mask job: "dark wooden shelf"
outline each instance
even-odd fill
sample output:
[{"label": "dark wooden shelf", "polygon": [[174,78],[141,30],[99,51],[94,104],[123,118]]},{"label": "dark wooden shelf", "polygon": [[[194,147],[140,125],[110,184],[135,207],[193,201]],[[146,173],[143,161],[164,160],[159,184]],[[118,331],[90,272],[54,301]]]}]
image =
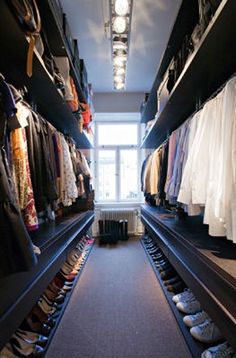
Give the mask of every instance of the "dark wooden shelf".
[{"label": "dark wooden shelf", "polygon": [[160,247],[172,265],[190,288],[201,303],[202,307],[210,316],[222,332],[225,337],[236,350],[236,309],[235,305],[236,293],[236,245],[224,238],[220,238],[210,237],[207,232],[207,226],[202,224],[202,217],[186,217],[185,219],[179,220],[174,217],[169,217],[169,212],[161,208],[157,208],[143,205],[141,209],[141,217],[145,226],[155,240],[157,240]]},{"label": "dark wooden shelf", "polygon": [[94,219],[94,211],[88,211],[86,212],[72,215],[57,222],[52,222],[42,225],[39,230],[32,235],[33,242],[41,248],[42,252],[38,257],[38,264],[30,271],[15,274],[0,280],[0,292],[5,293],[1,295],[0,304],[0,349],[2,348],[35,304],[42,293],[58,271],[66,259],[67,254],[77,243],[80,237],[87,232]]},{"label": "dark wooden shelf", "polygon": [[76,72],[72,59],[71,54],[64,36],[63,29],[56,16],[54,7],[53,6],[52,1],[49,0],[39,1],[39,8],[42,19],[42,25],[46,32],[50,48],[54,56],[67,56],[70,62],[70,66],[71,74],[74,80],[78,95],[80,101],[86,102],[85,96],[82,89],[80,81],[80,73]]},{"label": "dark wooden shelf", "polygon": [[183,319],[184,314],[179,311],[176,307],[176,306],[172,300],[172,298],[174,294],[168,291],[161,278],[160,273],[154,263],[145,246],[145,245],[141,239],[141,243],[146,253],[150,263],[164,293],[167,301],[172,311],[180,329],[184,337],[193,358],[199,358],[206,347],[204,344],[197,341],[192,337],[186,325],[184,324]]},{"label": "dark wooden shelf", "polygon": [[175,22],[165,51],[159,64],[158,69],[147,103],[142,112],[141,117],[141,122],[144,123],[155,118],[155,115],[157,111],[157,90],[170,63],[173,57],[178,51],[181,46],[184,37],[186,33],[191,33],[192,29],[193,29],[198,17],[198,2],[195,0],[183,0],[181,5]]},{"label": "dark wooden shelf", "polygon": [[56,88],[50,75],[44,66],[43,61],[35,50],[33,62],[33,75],[30,79],[26,73],[26,62],[28,47],[28,43],[24,34],[14,18],[5,1],[0,3],[1,22],[0,23],[0,38],[1,52],[5,55],[0,57],[0,69],[7,81],[20,88],[26,86],[29,91],[30,96],[33,102],[37,104],[37,108],[40,113],[62,133],[70,135],[75,141],[78,148],[88,149],[92,147],[85,133],[79,133],[78,124],[72,112],[63,98]]},{"label": "dark wooden shelf", "polygon": [[141,148],[157,148],[173,130],[180,126],[196,109],[196,103],[204,103],[218,88],[224,84],[227,80],[236,70],[236,59],[235,30],[233,25],[235,21],[236,3],[234,0],[223,0],[208,26],[197,47],[188,60],[170,95],[168,100],[162,111],[158,115],[156,122],[144,139]]},{"label": "dark wooden shelf", "polygon": [[63,304],[62,310],[60,312],[59,316],[56,320],[56,324],[55,325],[52,329],[50,333],[48,341],[44,351],[42,357],[46,357],[47,353],[47,349],[48,350],[58,327],[65,311],[68,304],[70,300],[75,287],[76,287],[77,282],[78,282],[81,275],[84,267],[87,261],[92,250],[93,246],[92,245],[85,259],[84,263],[83,263],[77,276],[73,283],[73,287],[71,291],[67,293],[65,300]]}]

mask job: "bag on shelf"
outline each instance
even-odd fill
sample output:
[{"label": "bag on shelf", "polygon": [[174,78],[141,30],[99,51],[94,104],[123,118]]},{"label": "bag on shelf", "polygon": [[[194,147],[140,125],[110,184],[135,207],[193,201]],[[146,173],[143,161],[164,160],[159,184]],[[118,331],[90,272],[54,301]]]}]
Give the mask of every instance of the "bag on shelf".
[{"label": "bag on shelf", "polygon": [[57,57],[55,56],[54,58],[57,66],[64,80],[65,84],[65,88],[64,93],[65,91],[64,97],[66,101],[73,100],[74,98],[70,82],[70,67],[68,58],[65,56],[61,57]]},{"label": "bag on shelf", "polygon": [[10,6],[13,12],[25,33],[29,38],[29,44],[27,56],[26,72],[29,77],[31,77],[33,73],[33,60],[34,48],[37,40],[38,44],[38,48],[42,47],[42,43],[40,47],[41,40],[36,38],[40,38],[41,24],[41,20],[39,11],[37,5],[36,0],[26,0],[22,1],[18,0],[10,0]]},{"label": "bag on shelf", "polygon": [[70,80],[71,90],[72,88],[73,99],[69,100],[67,100],[67,104],[68,104],[72,111],[73,112],[77,112],[79,108],[79,102],[77,93],[73,78],[70,75]]},{"label": "bag on shelf", "polygon": [[64,91],[65,89],[65,83],[64,79],[59,70],[56,64],[55,58],[54,57],[51,52],[50,47],[48,42],[47,37],[44,31],[42,31],[42,37],[44,45],[44,51],[43,60],[46,68],[52,77],[53,80],[57,89],[60,90]]}]

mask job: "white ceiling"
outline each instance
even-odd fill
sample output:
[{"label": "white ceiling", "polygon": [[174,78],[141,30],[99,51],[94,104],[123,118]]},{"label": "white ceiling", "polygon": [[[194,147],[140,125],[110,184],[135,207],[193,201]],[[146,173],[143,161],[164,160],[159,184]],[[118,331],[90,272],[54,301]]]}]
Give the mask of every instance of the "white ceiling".
[{"label": "white ceiling", "polygon": [[[182,0],[133,0],[133,8],[131,28],[130,49],[127,69],[126,92],[146,92],[150,91],[158,66],[165,48],[179,8]],[[73,37],[78,39],[80,58],[84,59],[86,64],[89,80],[93,86],[94,92],[114,92],[113,88],[112,73],[111,48],[109,39],[105,37],[104,26],[104,22],[109,21],[109,5],[108,0],[61,0],[64,11],[67,15],[71,29]]]}]

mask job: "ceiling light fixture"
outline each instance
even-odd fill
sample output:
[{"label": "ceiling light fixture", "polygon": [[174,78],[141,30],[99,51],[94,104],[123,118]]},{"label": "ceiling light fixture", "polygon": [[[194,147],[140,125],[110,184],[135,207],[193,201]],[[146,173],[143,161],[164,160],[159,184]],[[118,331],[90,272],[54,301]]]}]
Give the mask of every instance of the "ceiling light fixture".
[{"label": "ceiling light fixture", "polygon": [[119,17],[114,18],[113,27],[114,31],[119,34],[121,34],[125,32],[127,25],[127,21],[125,17],[117,16]]},{"label": "ceiling light fixture", "polygon": [[129,49],[129,45],[131,26],[131,20],[133,0],[109,0],[110,8],[110,20],[111,42],[111,49],[113,65],[113,74],[114,78],[113,81],[114,89],[119,90],[125,89],[125,85],[127,66],[128,57]]},{"label": "ceiling light fixture", "polygon": [[116,0],[115,3],[115,13],[120,16],[125,16],[129,11],[129,4],[128,0]]}]

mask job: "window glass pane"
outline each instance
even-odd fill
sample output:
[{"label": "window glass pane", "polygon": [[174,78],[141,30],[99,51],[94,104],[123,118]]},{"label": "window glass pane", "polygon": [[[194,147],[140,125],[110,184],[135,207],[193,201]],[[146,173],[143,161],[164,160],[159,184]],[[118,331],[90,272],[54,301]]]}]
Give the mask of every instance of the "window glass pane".
[{"label": "window glass pane", "polygon": [[116,198],[116,167],[115,156],[116,154],[114,150],[99,150],[98,157],[98,196],[99,200],[115,200]]},{"label": "window glass pane", "polygon": [[99,124],[98,127],[98,144],[101,145],[137,145],[138,137],[138,128],[137,124]]},{"label": "window glass pane", "polygon": [[137,150],[121,150],[120,153],[120,193],[121,199],[126,200],[136,200],[138,195],[137,189],[138,187],[137,178],[137,162],[138,158],[137,154]]}]

